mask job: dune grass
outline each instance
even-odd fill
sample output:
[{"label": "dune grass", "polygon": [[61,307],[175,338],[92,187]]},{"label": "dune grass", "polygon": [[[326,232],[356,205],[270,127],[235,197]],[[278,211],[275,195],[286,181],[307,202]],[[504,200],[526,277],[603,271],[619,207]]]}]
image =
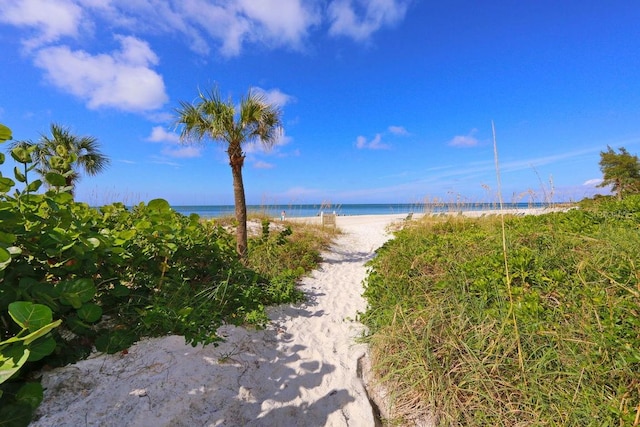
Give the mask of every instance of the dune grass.
[{"label": "dune grass", "polygon": [[638,266],[640,247],[640,197],[631,197],[621,203],[609,200],[563,213],[505,218],[504,247],[500,215],[473,219],[459,216],[429,217],[402,230],[378,251],[378,256],[370,262],[365,294],[369,305],[361,320],[368,326],[375,373],[393,393],[398,421],[421,414],[434,417],[438,425],[511,426],[525,425],[578,426],[640,426],[640,284]]}]

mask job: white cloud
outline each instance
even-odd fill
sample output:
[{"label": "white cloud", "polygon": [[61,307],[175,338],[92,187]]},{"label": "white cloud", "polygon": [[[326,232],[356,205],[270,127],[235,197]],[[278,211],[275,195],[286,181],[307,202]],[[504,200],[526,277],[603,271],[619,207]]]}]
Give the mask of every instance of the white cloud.
[{"label": "white cloud", "polygon": [[44,70],[48,79],[56,86],[86,101],[89,108],[94,109],[108,107],[131,112],[142,112],[161,108],[168,100],[162,76],[149,67],[158,63],[158,59],[147,43],[133,37],[118,36],[117,40],[121,43],[121,49],[112,53],[93,55],[81,50],[73,51],[68,46],[46,47],[36,53],[35,64]]},{"label": "white cloud", "polygon": [[403,126],[393,126],[393,125],[388,127],[389,132],[396,135],[406,136],[410,134],[409,133]]},{"label": "white cloud", "polygon": [[174,132],[167,131],[163,126],[154,126],[151,131],[150,135],[146,139],[146,141],[164,144],[161,150],[161,154],[168,157],[177,158],[190,158],[199,157],[202,155],[203,145],[186,145],[181,143],[179,135]]},{"label": "white cloud", "polygon": [[160,126],[153,126],[150,136],[146,138],[147,141],[154,142],[161,142],[176,143],[174,144],[180,143],[180,139],[179,135],[174,132],[167,131],[164,127]]},{"label": "white cloud", "polygon": [[297,0],[279,0],[275,2],[248,0],[240,0],[239,2],[245,15],[253,21],[259,23],[258,31],[262,37],[279,46],[286,45],[296,48],[300,46],[301,41],[305,39],[310,27],[319,23],[321,18],[319,10],[314,3]]},{"label": "white cloud", "polygon": [[363,136],[358,136],[356,139],[356,147],[359,149],[367,149],[376,150],[385,149],[389,149],[390,147],[389,145],[382,142],[382,134],[377,134],[370,142]]},{"label": "white cloud", "polygon": [[470,131],[468,135],[460,135],[456,136],[451,140],[449,141],[448,145],[455,147],[474,147],[480,143],[474,135],[478,132],[475,128]]},{"label": "white cloud", "polygon": [[239,54],[243,43],[250,33],[251,29],[251,22],[239,14],[236,3],[224,2],[213,3],[205,0],[183,0],[177,7],[177,11],[184,21],[184,25],[176,26],[172,25],[173,29],[180,31],[203,44],[199,46],[198,51],[209,50],[208,44],[203,34],[208,35],[221,44],[219,51],[225,56],[235,56]]},{"label": "white cloud", "polygon": [[179,34],[186,40],[189,48],[200,55],[207,55],[215,48],[221,55],[230,57],[239,55],[247,43],[259,44],[272,48],[303,49],[311,31],[319,28],[324,21],[329,23],[328,32],[333,35],[347,36],[359,41],[365,41],[375,32],[382,28],[395,25],[404,18],[410,0],[333,0],[326,6],[318,0],[70,0],[4,0],[0,17],[0,22],[31,29],[33,36],[23,40],[24,44],[31,49],[58,42],[63,36],[76,39],[91,37],[93,29],[105,27],[114,30],[142,36],[146,34]]},{"label": "white cloud", "polygon": [[[377,133],[374,138],[369,142],[366,137],[361,135],[356,138],[356,148],[361,149],[369,149],[373,150],[390,149],[391,145],[388,144],[381,141],[386,132],[381,133]],[[403,136],[409,135],[408,131],[404,127],[392,125],[387,128],[388,132],[394,135]]]},{"label": "white cloud", "polygon": [[266,90],[256,86],[253,90],[263,97],[267,103],[274,105],[278,107],[283,107],[287,104],[295,101],[295,98],[277,89]]},{"label": "white cloud", "polygon": [[591,179],[586,181],[581,185],[586,186],[595,187],[602,183],[603,179],[601,178],[597,178],[595,179]]},{"label": "white cloud", "polygon": [[4,0],[0,17],[0,21],[20,27],[31,27],[37,35],[22,41],[28,50],[56,41],[65,36],[76,37],[84,14],[81,7],[71,0]]},{"label": "white cloud", "polygon": [[410,1],[404,0],[334,0],[329,5],[328,9],[329,19],[331,22],[329,33],[335,36],[347,36],[352,38],[357,41],[363,41],[367,39],[375,32],[384,27],[390,27],[396,24],[404,18]]}]

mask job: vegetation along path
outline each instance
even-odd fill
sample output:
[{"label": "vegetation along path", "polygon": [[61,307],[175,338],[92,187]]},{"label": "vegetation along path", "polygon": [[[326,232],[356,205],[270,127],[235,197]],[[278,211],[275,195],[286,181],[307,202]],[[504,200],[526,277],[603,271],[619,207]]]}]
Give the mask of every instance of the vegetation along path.
[{"label": "vegetation along path", "polygon": [[338,226],[344,231],[329,251],[323,254],[324,261],[312,275],[304,279],[302,286],[308,300],[301,305],[276,307],[270,310],[271,324],[267,329],[258,331],[228,326],[219,329],[227,340],[219,346],[193,347],[184,344],[184,338],[176,336],[145,340],[132,347],[125,353],[97,356],[70,366],[47,373],[43,379],[45,397],[32,426],[68,425],[87,426],[205,426],[268,426],[287,425],[310,426],[375,426],[374,413],[358,371],[358,360],[366,353],[366,345],[355,342],[364,328],[356,319],[358,312],[365,310],[362,282],[366,274],[365,264],[388,238],[387,227],[403,215],[339,217]]}]

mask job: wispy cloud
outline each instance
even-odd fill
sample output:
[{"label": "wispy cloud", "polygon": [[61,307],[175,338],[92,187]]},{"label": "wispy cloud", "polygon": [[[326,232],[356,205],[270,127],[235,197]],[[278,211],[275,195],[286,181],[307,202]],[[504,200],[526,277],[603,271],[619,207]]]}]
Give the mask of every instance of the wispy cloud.
[{"label": "wispy cloud", "polygon": [[601,178],[594,178],[596,179],[591,179],[586,181],[581,185],[591,187],[596,187],[603,182],[603,179]]},{"label": "wispy cloud", "polygon": [[387,144],[382,142],[382,134],[377,134],[373,139],[369,141],[366,137],[362,136],[358,136],[356,139],[356,147],[359,149],[364,149],[377,150],[388,149],[391,147]]},{"label": "wispy cloud", "polygon": [[160,108],[168,101],[163,78],[150,67],[158,63],[158,58],[146,42],[130,36],[115,36],[121,45],[121,49],[112,53],[95,55],[79,50],[75,51],[66,46],[47,47],[37,51],[35,58],[35,64],[45,71],[48,80],[56,86],[85,101],[90,109],[106,107],[132,112],[142,112]]},{"label": "wispy cloud", "polygon": [[[214,49],[224,56],[230,57],[239,55],[247,44],[258,44],[272,48],[303,50],[312,30],[327,30],[331,35],[349,37],[358,41],[366,41],[378,30],[395,25],[405,17],[410,0],[331,0],[327,6],[321,0],[282,0],[272,1],[240,0],[236,1],[218,0],[184,0],[180,1],[142,0],[4,0],[0,22],[32,29],[32,36],[22,41],[26,48],[31,49],[58,42],[64,37],[71,38],[92,35],[92,31],[104,23],[117,30],[136,35],[166,33],[182,35],[188,48],[202,55],[208,55]],[[322,23],[329,23],[328,30]]]},{"label": "wispy cloud", "polygon": [[387,129],[387,131],[376,134],[373,139],[369,140],[364,136],[361,135],[356,138],[356,148],[361,149],[380,150],[384,150],[392,148],[389,143],[383,142],[383,138],[390,133],[391,134],[397,136],[408,136],[409,132],[402,126],[391,125]]},{"label": "wispy cloud", "polygon": [[393,125],[388,127],[389,132],[396,135],[404,136],[408,136],[409,134],[409,132],[402,126],[393,126]]},{"label": "wispy cloud", "polygon": [[275,167],[273,164],[263,161],[259,160],[253,163],[253,167],[257,169],[271,169]]},{"label": "wispy cloud", "polygon": [[170,145],[165,147],[160,151],[163,155],[174,158],[193,158],[201,156],[201,148],[192,145],[186,146],[182,146]]},{"label": "wispy cloud", "polygon": [[473,128],[467,135],[458,135],[454,137],[449,141],[448,145],[455,147],[475,147],[480,143],[474,135],[477,133],[477,129]]},{"label": "wispy cloud", "polygon": [[403,19],[411,1],[401,0],[334,0],[329,4],[327,12],[330,23],[329,34],[336,36],[346,36],[358,41],[365,41],[370,38],[373,33],[385,27],[391,27],[395,25]]}]

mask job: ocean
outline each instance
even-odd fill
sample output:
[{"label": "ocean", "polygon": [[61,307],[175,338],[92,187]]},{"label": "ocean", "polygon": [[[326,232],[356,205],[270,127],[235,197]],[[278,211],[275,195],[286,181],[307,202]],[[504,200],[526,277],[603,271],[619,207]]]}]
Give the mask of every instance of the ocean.
[{"label": "ocean", "polygon": [[[249,214],[255,213],[275,217],[280,217],[281,213],[285,212],[287,217],[308,217],[319,216],[321,212],[328,213],[335,213],[340,216],[363,215],[401,214],[416,213],[432,213],[487,210],[498,209],[498,203],[448,203],[426,204],[386,204],[339,204],[335,205],[309,204],[267,205],[248,205],[247,210]],[[203,218],[212,218],[234,215],[234,205],[211,205],[209,206],[172,206],[174,210],[184,215],[197,214]],[[537,203],[506,203],[502,205],[506,209],[519,209],[549,207],[549,204]]]}]

